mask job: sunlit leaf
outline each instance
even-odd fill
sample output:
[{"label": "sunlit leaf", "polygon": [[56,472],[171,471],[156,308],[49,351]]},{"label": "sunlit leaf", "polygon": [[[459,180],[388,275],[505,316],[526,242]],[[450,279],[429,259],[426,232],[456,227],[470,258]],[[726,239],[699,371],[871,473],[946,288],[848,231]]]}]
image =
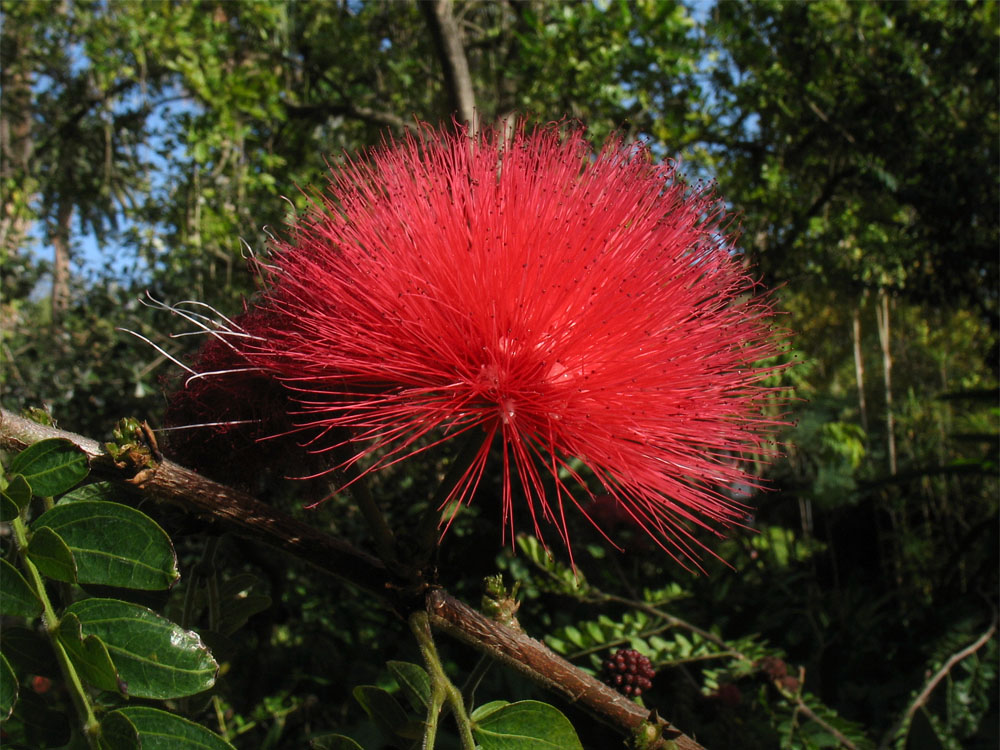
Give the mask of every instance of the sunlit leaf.
[{"label": "sunlit leaf", "polygon": [[102,481],[85,484],[74,489],[62,496],[59,500],[60,505],[81,501],[113,501],[122,495],[122,489],[111,482]]},{"label": "sunlit leaf", "polygon": [[70,550],[75,562],[78,582],[147,590],[169,589],[179,578],[173,546],[165,532],[151,519],[140,511],[118,503],[95,501],[77,501],[67,504],[60,503],[46,512],[31,525],[32,529],[50,528],[57,533]]},{"label": "sunlit leaf", "polygon": [[[142,750],[234,750],[232,745],[206,728],[179,716],[154,708],[142,706],[129,706],[109,713],[102,721],[102,734],[107,735],[108,750],[129,750],[136,746],[127,744],[136,736]],[[134,730],[134,736],[128,729],[125,723]]]},{"label": "sunlit leaf", "polygon": [[582,750],[582,744],[568,719],[556,707],[536,701],[522,701],[510,704],[491,706],[491,710],[473,713],[473,735],[482,750]]},{"label": "sunlit leaf", "polygon": [[69,490],[89,474],[89,465],[87,455],[79,448],[68,440],[57,438],[50,438],[30,445],[12,460],[8,468],[9,474],[22,474],[30,486],[33,494],[45,497],[57,495]]},{"label": "sunlit leaf", "polygon": [[95,635],[105,644],[128,694],[135,697],[164,699],[181,697],[201,692],[213,686],[218,666],[197,634],[186,630],[146,608],[118,600],[93,598],[80,601],[69,606],[65,612],[78,616],[84,634]]}]

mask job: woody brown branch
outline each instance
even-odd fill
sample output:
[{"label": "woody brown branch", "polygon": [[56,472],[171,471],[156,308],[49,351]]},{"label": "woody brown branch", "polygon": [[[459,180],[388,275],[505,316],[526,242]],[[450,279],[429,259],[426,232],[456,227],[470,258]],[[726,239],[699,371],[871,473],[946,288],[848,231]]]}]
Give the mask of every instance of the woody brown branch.
[{"label": "woody brown branch", "polygon": [[197,516],[221,522],[240,536],[279,548],[324,571],[384,598],[387,579],[385,568],[372,556],[281,513],[250,496],[204,477],[169,460],[162,460],[152,472],[148,470],[129,476],[129,472],[116,466],[98,442],[78,435],[39,424],[0,409],[0,449],[19,450],[42,439],[61,438],[71,441],[88,455],[93,473],[104,478],[128,482],[129,488],[156,500],[173,504]]},{"label": "woody brown branch", "polygon": [[487,654],[571,703],[576,704],[607,724],[634,732],[648,724],[659,725],[664,740],[673,742],[677,750],[700,750],[702,746],[672,727],[662,719],[573,665],[547,648],[544,644],[523,633],[494,621],[471,609],[442,590],[433,590],[427,594],[427,610],[434,627]]},{"label": "woody brown branch", "polygon": [[[0,408],[0,449],[16,451],[45,438],[68,439],[87,454],[94,475],[127,483],[130,488],[151,499],[171,503],[195,515],[222,523],[235,534],[285,551],[324,572],[373,594],[391,606],[400,607],[399,585],[379,560],[337,539],[292,518],[246,494],[206,478],[169,460],[160,461],[154,469],[133,474],[116,466],[98,442],[76,434],[39,424]],[[553,653],[545,645],[523,633],[489,619],[437,587],[424,591],[424,601],[432,626],[509,666],[535,683],[586,710],[596,718],[627,734],[645,730],[662,732],[664,742],[647,745],[650,750],[671,741],[678,750],[702,750],[702,746],[650,712]]]}]

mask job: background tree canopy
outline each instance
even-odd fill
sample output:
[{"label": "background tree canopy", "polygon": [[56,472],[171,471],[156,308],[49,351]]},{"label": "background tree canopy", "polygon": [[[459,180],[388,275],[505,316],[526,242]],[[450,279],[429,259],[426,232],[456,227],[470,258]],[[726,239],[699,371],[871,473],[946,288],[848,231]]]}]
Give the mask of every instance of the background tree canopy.
[{"label": "background tree canopy", "polygon": [[[617,553],[581,526],[583,590],[524,537],[519,554],[502,550],[493,512],[463,512],[441,551],[441,582],[471,602],[479,600],[482,578],[499,570],[521,582],[521,625],[582,668],[622,643],[650,654],[659,673],[644,702],[708,747],[996,747],[997,601],[998,301],[998,78],[1000,7],[996,2],[672,2],[668,0],[454,2],[33,2],[5,3],[0,40],[0,135],[3,406],[12,410],[43,406],[62,428],[104,439],[120,417],[136,416],[159,428],[178,371],[159,350],[119,329],[134,331],[174,358],[191,359],[198,337],[171,337],[180,321],[138,301],[146,292],[167,303],[195,299],[234,316],[254,289],[243,259],[283,232],[338,162],[425,123],[449,123],[474,108],[484,126],[515,115],[533,122],[579,120],[596,146],[612,135],[646,141],[657,158],[680,160],[691,180],[714,180],[742,231],[741,246],[784,312],[794,360],[779,385],[794,390],[794,425],[782,438],[785,455],[764,472],[771,489],[754,498],[753,531],[733,533],[706,577],[692,577],[654,548]],[[367,682],[395,691],[384,663],[416,657],[400,623],[366,598],[310,576],[308,570],[184,516],[156,516],[177,545],[184,579],[161,609],[190,604],[185,625],[203,631],[227,672],[208,700],[186,699],[177,710],[243,748],[301,747],[324,732],[351,734],[366,748],[407,745],[374,731],[350,690]],[[280,480],[288,467],[246,489],[319,527],[365,546],[365,529],[348,497],[303,512],[303,500],[324,496],[324,486]],[[378,477],[375,487],[396,523],[406,523],[411,494],[440,468],[439,456]],[[242,626],[224,632],[192,603],[215,584],[262,602]],[[489,699],[545,698],[529,683],[495,668],[478,688]],[[617,742],[580,713],[566,710],[588,748]],[[472,671],[471,655],[456,646],[446,657],[458,674]],[[716,643],[678,627],[666,614],[710,632]],[[169,440],[179,451],[191,435],[177,432]]]}]

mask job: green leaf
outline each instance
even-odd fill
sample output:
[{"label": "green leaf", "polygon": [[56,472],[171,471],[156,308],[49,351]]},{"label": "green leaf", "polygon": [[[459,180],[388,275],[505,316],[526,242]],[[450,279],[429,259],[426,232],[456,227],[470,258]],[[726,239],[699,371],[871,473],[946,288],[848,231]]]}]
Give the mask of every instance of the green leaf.
[{"label": "green leaf", "polygon": [[28,557],[38,568],[41,573],[56,580],[72,583],[76,582],[76,566],[72,553],[67,545],[55,531],[47,527],[43,527],[31,536],[27,550]]},{"label": "green leaf", "polygon": [[0,521],[9,521],[16,517],[29,503],[31,499],[31,488],[25,478],[21,474],[12,476],[7,486],[0,495]]},{"label": "green leaf", "polygon": [[329,734],[311,738],[309,747],[313,750],[364,750],[361,745],[352,739],[343,735],[335,734]]},{"label": "green leaf", "polygon": [[48,497],[60,494],[69,490],[89,474],[89,465],[87,455],[70,441],[59,438],[53,438],[40,441],[29,446],[11,461],[8,471],[12,474],[22,474],[27,481],[34,495]]},{"label": "green leaf", "polygon": [[167,534],[150,518],[138,510],[118,503],[80,500],[66,504],[60,503],[46,512],[32,524],[32,529],[49,528],[56,532],[70,549],[77,568],[77,582],[84,584],[96,584],[144,590],[161,590],[170,588],[179,578],[174,550]]},{"label": "green leaf", "polygon": [[[206,728],[179,716],[155,708],[140,706],[129,706],[109,713],[102,721],[102,738],[110,750],[124,750],[137,746],[127,744],[133,735],[138,738],[142,750],[235,750],[232,745]],[[130,734],[124,722],[133,728],[135,735]]]},{"label": "green leaf", "polygon": [[582,750],[582,744],[568,719],[557,708],[544,703],[527,700],[498,707],[494,710],[478,714],[474,713],[473,735],[483,750]]},{"label": "green leaf", "polygon": [[219,667],[196,633],[184,629],[146,608],[118,600],[92,598],[73,603],[65,610],[79,618],[84,634],[97,636],[105,644],[128,694],[134,697],[165,699],[181,697],[198,693],[212,687]]},{"label": "green leaf", "polygon": [[34,617],[40,614],[42,606],[40,601],[23,576],[12,564],[5,560],[0,560],[0,615]]},{"label": "green leaf", "polygon": [[544,637],[545,642],[548,647],[554,651],[561,654],[566,654],[571,650],[569,644],[554,636],[546,634]]},{"label": "green leaf", "polygon": [[505,700],[496,700],[482,705],[473,710],[469,717],[473,721],[477,721],[485,717],[504,706],[510,705],[510,702]]},{"label": "green leaf", "polygon": [[0,653],[0,721],[6,721],[11,715],[18,697],[19,688],[18,681],[13,669],[5,657]]},{"label": "green leaf", "polygon": [[594,621],[588,621],[583,624],[592,643],[595,644],[601,644],[605,642],[605,635],[599,624]]},{"label": "green leaf", "polygon": [[100,689],[113,692],[119,692],[123,695],[127,694],[126,687],[121,680],[104,643],[96,635],[84,635],[80,620],[75,614],[67,612],[60,621],[57,637],[80,674],[82,679]]},{"label": "green leaf", "polygon": [[388,691],[373,685],[361,685],[354,688],[353,693],[356,700],[376,723],[388,732],[407,736],[402,733],[407,731],[410,720],[403,708]]},{"label": "green leaf", "polygon": [[67,493],[60,498],[58,504],[62,505],[74,502],[83,501],[112,501],[121,495],[122,490],[112,482],[103,481],[101,482],[94,482],[80,486]]},{"label": "green leaf", "polygon": [[116,711],[103,716],[100,722],[99,750],[142,750],[142,745],[138,731],[134,724],[122,714]]},{"label": "green leaf", "polygon": [[423,715],[426,711],[431,699],[430,679],[424,668],[416,664],[399,661],[388,661],[387,666],[414,710]]},{"label": "green leaf", "polygon": [[570,642],[578,648],[584,648],[588,645],[585,640],[583,634],[576,628],[570,625],[563,628],[563,634]]}]

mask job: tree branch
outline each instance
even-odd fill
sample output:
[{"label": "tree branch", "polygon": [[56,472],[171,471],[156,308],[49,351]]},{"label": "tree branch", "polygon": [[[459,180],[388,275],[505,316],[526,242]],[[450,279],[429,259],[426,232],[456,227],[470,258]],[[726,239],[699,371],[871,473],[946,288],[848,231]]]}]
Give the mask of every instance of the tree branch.
[{"label": "tree branch", "polygon": [[415,120],[409,121],[391,112],[378,110],[362,105],[356,104],[345,98],[345,103],[323,103],[298,105],[286,103],[285,108],[289,116],[293,118],[314,118],[318,116],[345,116],[381,125],[386,125],[402,131],[415,131],[419,128]]},{"label": "tree branch", "polygon": [[[426,587],[416,593],[407,581],[396,581],[379,560],[284,514],[250,496],[206,478],[169,460],[161,460],[154,469],[131,473],[116,466],[98,442],[67,431],[41,425],[0,408],[0,449],[18,450],[46,438],[61,438],[73,442],[88,455],[94,475],[123,482],[146,497],[171,503],[199,516],[223,522],[236,534],[285,551],[327,573],[370,592],[397,610],[407,607],[425,608],[433,626],[518,671],[535,683],[584,708],[596,718],[626,734],[645,731],[649,736],[661,733],[664,741],[672,741],[679,750],[704,750],[701,746],[660,718],[553,653],[544,644],[519,631],[489,619],[438,588]],[[645,747],[667,746],[654,741]]]},{"label": "tree branch", "polygon": [[508,666],[543,687],[560,695],[571,703],[577,703],[597,718],[614,727],[635,732],[649,723],[662,727],[664,740],[673,741],[679,750],[700,750],[702,746],[673,728],[664,720],[576,667],[550,650],[542,643],[519,631],[489,619],[468,607],[442,590],[434,590],[427,595],[427,608],[432,625]]},{"label": "tree branch", "polygon": [[898,734],[908,729],[916,712],[927,703],[932,692],[957,664],[973,654],[988,643],[996,634],[998,623],[996,614],[989,628],[983,633],[971,644],[950,656],[937,672],[931,677],[897,722],[885,736],[879,746],[880,750],[884,750],[890,746]]}]

